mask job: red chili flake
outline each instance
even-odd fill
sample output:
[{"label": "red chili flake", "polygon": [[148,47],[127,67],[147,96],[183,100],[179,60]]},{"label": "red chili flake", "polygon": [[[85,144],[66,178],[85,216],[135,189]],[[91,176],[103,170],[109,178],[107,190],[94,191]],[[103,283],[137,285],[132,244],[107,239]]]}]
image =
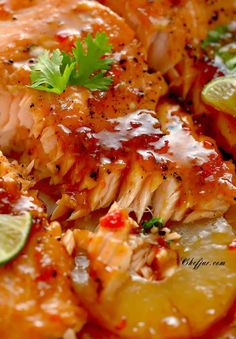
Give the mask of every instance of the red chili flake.
[{"label": "red chili flake", "polygon": [[62,44],[67,42],[69,37],[67,34],[63,34],[62,32],[62,34],[58,33],[57,35],[56,33],[56,38],[58,41],[58,42]]},{"label": "red chili flake", "polygon": [[[41,246],[39,245],[35,247],[34,256],[36,266],[37,270],[39,273],[36,278],[35,280],[38,282],[41,281],[47,282],[49,281],[57,275],[57,271],[54,265],[52,264],[50,264],[44,265],[44,261],[43,250]],[[40,241],[42,240],[39,238],[37,238],[38,243]]]},{"label": "red chili flake", "polygon": [[75,45],[75,37],[71,35],[66,33],[67,32],[63,32],[61,33],[57,33],[55,36],[56,40],[60,43],[62,49],[63,48],[66,52],[70,52]]},{"label": "red chili flake", "polygon": [[203,145],[204,143],[204,147],[208,149],[212,149],[213,143],[212,142],[208,140],[204,140]]},{"label": "red chili flake", "polygon": [[56,322],[60,322],[62,320],[60,315],[56,314],[52,314],[51,316],[50,314],[50,320],[54,322],[55,321]]},{"label": "red chili flake", "polygon": [[166,140],[164,143],[164,146],[160,148],[157,150],[158,154],[166,154],[168,152],[169,148],[169,141]]},{"label": "red chili flake", "polygon": [[45,267],[47,268],[43,268],[38,276],[37,275],[36,281],[41,281],[48,282],[53,276],[53,272],[55,271],[53,267]]},{"label": "red chili flake", "polygon": [[212,175],[212,167],[211,163],[206,163],[202,165],[203,171],[203,173],[204,177],[210,177],[208,176]]},{"label": "red chili flake", "polygon": [[109,213],[100,219],[100,225],[105,228],[112,228],[110,229],[122,228],[124,225],[124,217],[122,211],[118,210],[117,210]]},{"label": "red chili flake", "polygon": [[90,277],[94,280],[98,279],[97,278],[97,272],[95,270],[91,269],[90,268],[89,273]]},{"label": "red chili flake", "polygon": [[234,239],[228,246],[229,249],[232,250],[236,250],[236,239]]},{"label": "red chili flake", "polygon": [[152,249],[155,254],[155,257],[160,251],[160,247],[152,246]]},{"label": "red chili flake", "polygon": [[113,70],[112,71],[112,72],[115,77],[119,77],[121,73],[121,70],[115,69]]},{"label": "red chili flake", "polygon": [[158,241],[158,243],[160,246],[165,248],[169,246],[168,245],[165,239],[161,237],[159,237],[157,241]]},{"label": "red chili flake", "polygon": [[127,320],[124,318],[120,320],[120,321],[115,327],[116,330],[121,330],[125,328],[127,324]]},{"label": "red chili flake", "polygon": [[130,124],[132,128],[137,128],[142,127],[142,123],[141,122],[137,122],[131,121]]},{"label": "red chili flake", "polygon": [[[34,256],[36,263],[38,266],[42,264],[41,263],[42,255],[40,250],[36,248],[36,251],[34,252]],[[36,240],[39,241],[40,241],[40,237],[39,239]]]}]

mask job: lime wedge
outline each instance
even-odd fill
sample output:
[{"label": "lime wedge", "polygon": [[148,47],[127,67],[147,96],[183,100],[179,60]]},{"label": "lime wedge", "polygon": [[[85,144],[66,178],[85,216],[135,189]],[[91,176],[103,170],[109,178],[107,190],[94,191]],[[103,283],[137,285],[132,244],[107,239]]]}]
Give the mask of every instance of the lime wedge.
[{"label": "lime wedge", "polygon": [[231,115],[236,116],[236,77],[230,76],[226,76],[224,77],[220,77],[208,83],[204,88],[202,92],[202,97],[204,102],[222,112],[227,113]]},{"label": "lime wedge", "polygon": [[0,266],[6,263],[12,259],[17,256],[17,255],[23,248],[25,244],[29,234],[32,224],[32,220],[31,213],[28,212],[24,214],[19,216],[8,215],[4,214],[0,214]]}]

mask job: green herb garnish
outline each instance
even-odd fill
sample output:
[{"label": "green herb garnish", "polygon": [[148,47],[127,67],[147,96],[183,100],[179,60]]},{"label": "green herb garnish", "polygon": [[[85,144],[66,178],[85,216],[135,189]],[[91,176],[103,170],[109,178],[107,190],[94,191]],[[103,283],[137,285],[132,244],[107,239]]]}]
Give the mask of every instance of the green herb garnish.
[{"label": "green herb garnish", "polygon": [[205,85],[202,91],[202,98],[204,102],[218,110],[231,115],[235,117],[236,115],[236,52],[235,31],[231,31],[225,26],[219,26],[217,32],[220,34],[215,34],[214,39],[213,39],[215,43],[217,39],[217,43],[211,45],[209,49],[206,50],[207,54],[210,51],[209,57],[212,58],[212,51],[215,56],[215,63],[225,75],[214,79]]},{"label": "green herb garnish", "polygon": [[236,44],[234,43],[230,43],[218,49],[217,54],[218,55],[220,56],[228,70],[232,71],[233,70],[236,68]]},{"label": "green herb garnish", "polygon": [[205,49],[206,49],[206,47],[214,43],[218,43],[224,36],[224,35],[228,33],[229,31],[228,25],[221,25],[223,26],[219,26],[215,29],[208,32],[208,34],[207,38],[203,40],[202,44],[202,48]]},{"label": "green herb garnish", "polygon": [[74,63],[68,64],[63,68],[63,56],[62,52],[58,49],[54,50],[50,58],[49,51],[45,51],[42,55],[40,55],[36,64],[31,67],[31,74],[30,76],[32,84],[31,87],[42,91],[52,92],[57,94],[61,94],[66,88],[69,83],[71,74],[74,68]]},{"label": "green herb garnish", "polygon": [[63,52],[58,49],[54,50],[50,55],[50,51],[45,51],[38,59],[35,65],[31,66],[31,72],[30,77],[32,84],[30,87],[39,90],[60,94],[70,85],[76,85],[83,86],[92,91],[97,90],[107,90],[109,86],[112,82],[112,78],[106,76],[106,71],[110,69],[113,59],[105,57],[105,54],[110,52],[112,48],[112,45],[108,43],[108,38],[105,32],[97,33],[94,39],[92,38],[91,34],[88,34],[84,41],[78,40],[76,43],[76,47],[72,49],[72,53],[67,53]]},{"label": "green herb garnish", "polygon": [[163,219],[159,217],[155,217],[151,219],[142,223],[142,232],[145,233],[149,232],[153,227],[155,227],[159,228],[163,227]]},{"label": "green herb garnish", "polygon": [[166,242],[169,246],[175,241],[172,240],[166,240]]},{"label": "green herb garnish", "polygon": [[[235,42],[228,42],[234,40],[235,40],[235,38],[234,33],[229,30],[229,26],[225,25],[217,27],[214,31],[211,31],[208,33],[208,37],[203,41],[202,46],[208,53],[211,52],[210,57],[211,59],[212,55],[212,52],[218,57],[220,58],[222,62],[229,71],[233,71],[234,72],[236,68],[236,46]],[[211,48],[206,48],[209,47]]]}]

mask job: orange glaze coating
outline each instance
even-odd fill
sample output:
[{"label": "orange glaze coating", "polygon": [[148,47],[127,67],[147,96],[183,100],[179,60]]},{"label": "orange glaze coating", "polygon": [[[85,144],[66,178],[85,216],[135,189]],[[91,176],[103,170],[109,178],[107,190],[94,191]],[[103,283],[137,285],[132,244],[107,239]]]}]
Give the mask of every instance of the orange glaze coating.
[{"label": "orange glaze coating", "polygon": [[[203,0],[162,0],[158,1],[136,0],[122,0],[118,2],[114,0],[100,0],[100,2],[109,7],[122,16],[124,16],[127,21],[136,32],[138,36],[142,41],[147,50],[153,42],[155,34],[161,32],[169,32],[171,35],[169,41],[166,41],[170,52],[170,57],[177,59],[184,56],[185,43],[191,43],[195,44],[200,42],[206,35],[209,29],[215,26],[232,20],[235,16],[235,4],[233,0],[228,0],[226,4],[223,0],[215,0],[211,1]],[[173,43],[172,50],[169,43]]]},{"label": "orange glaze coating", "polygon": [[21,167],[15,162],[10,163],[3,155],[0,150],[0,214],[12,214],[17,215],[23,212],[31,212],[32,216],[36,218],[45,218],[44,208],[43,204],[39,201],[35,192],[33,191],[30,195],[27,190],[30,189],[33,184],[27,176],[25,167]]},{"label": "orange glaze coating", "polygon": [[[72,36],[76,39],[81,36],[86,36],[88,32],[105,31],[109,37],[116,51],[118,46],[122,47],[133,40],[134,35],[133,31],[126,25],[124,21],[109,10],[98,4],[84,0],[80,1],[72,0],[74,1],[65,0],[61,1],[57,0],[46,0],[44,4],[36,2],[35,6],[24,9],[17,9],[12,12],[12,16],[1,22],[0,27],[0,34],[5,38],[1,40],[0,47],[0,51],[2,60],[5,54],[5,61],[11,57],[16,61],[21,61],[30,59],[29,53],[29,49],[32,45],[40,46],[53,49],[58,48],[64,48],[59,43],[57,36],[59,34]],[[126,32],[121,37],[121,32]],[[44,16],[46,11],[47,17]]]},{"label": "orange glaze coating", "polygon": [[19,256],[13,261],[0,268],[0,338],[16,339],[33,337],[34,339],[57,338],[61,338],[66,330],[71,328],[78,332],[86,320],[86,313],[79,307],[77,299],[71,290],[70,273],[73,266],[71,259],[67,254],[50,229],[42,229],[41,221],[34,219],[34,225],[30,237],[26,246]]},{"label": "orange glaze coating", "polygon": [[22,183],[15,180],[9,180],[7,177],[5,180],[4,176],[0,178],[0,214],[12,214],[17,215],[23,212],[31,212],[32,216],[36,218],[41,217],[41,216],[45,218],[45,208],[41,202],[40,202],[35,194],[28,194],[28,192],[24,190],[23,193],[20,189]]},{"label": "orange glaze coating", "polygon": [[[94,106],[99,104],[99,97],[88,101],[90,106],[87,113],[76,110],[76,100],[68,101],[69,90],[61,97],[66,96],[66,109],[60,110],[59,106],[64,104],[64,101],[56,100],[48,105],[47,126],[55,126],[57,138],[61,143],[63,153],[73,154],[76,160],[77,168],[72,167],[63,179],[62,191],[80,204],[82,208],[89,208],[92,191],[83,189],[84,178],[90,178],[92,187],[98,183],[103,172],[109,173],[123,168],[124,176],[134,162],[139,163],[146,173],[161,172],[164,179],[173,176],[179,181],[184,191],[180,204],[187,200],[201,205],[214,195],[222,195],[226,201],[233,203],[236,193],[235,188],[234,167],[230,162],[225,164],[213,140],[204,136],[200,137],[195,134],[191,119],[181,110],[179,106],[168,103],[159,106],[156,112],[152,110],[141,109],[123,116],[114,118],[113,110],[109,116],[109,109],[99,115],[92,112],[97,111]],[[40,157],[40,149],[36,141],[31,140],[29,148],[35,158]],[[36,109],[40,106],[41,95],[39,92],[39,101],[33,101]],[[61,165],[58,165],[56,175],[60,175]],[[45,110],[45,101],[42,102]],[[69,105],[71,110],[66,110]],[[53,106],[53,112],[49,108]]]},{"label": "orange glaze coating", "polygon": [[234,0],[214,0],[210,1],[204,0],[163,0],[159,1],[135,0],[124,0],[120,1],[112,0],[100,0],[104,5],[108,6],[125,18],[126,20],[135,31],[138,37],[145,46],[150,67],[160,71],[166,75],[170,82],[171,86],[178,90],[184,97],[188,92],[198,72],[198,67],[195,62],[199,58],[202,40],[207,36],[208,31],[216,26],[229,22],[236,17],[236,6]]},{"label": "orange glaze coating", "polygon": [[[2,15],[4,12],[6,13],[10,16],[9,17],[12,15],[14,10],[16,10],[26,8],[34,5],[38,2],[40,1],[36,0],[23,0],[19,1],[15,0],[3,0],[2,2],[1,0],[0,8]],[[4,16],[0,16],[0,20],[5,18],[4,17]]]},{"label": "orange glaze coating", "polygon": [[[206,47],[205,55],[197,62],[198,72],[194,85],[188,95],[187,100],[188,110],[194,112],[196,121],[199,125],[202,132],[209,135],[215,139],[219,147],[220,147],[226,152],[233,156],[236,160],[236,120],[234,116],[217,110],[204,103],[201,98],[201,93],[204,86],[211,81],[219,77],[230,75],[232,73],[227,68],[220,57],[216,55],[214,45]],[[221,39],[218,44],[218,49],[221,45],[222,47],[235,42],[236,35],[234,28],[232,31],[227,33],[224,38]],[[234,27],[234,23],[229,23],[230,26]]]},{"label": "orange glaze coating", "polygon": [[[78,162],[84,162],[84,169],[90,176],[96,180],[99,173],[96,169],[98,165],[104,163],[108,169],[121,163],[125,164],[129,167],[134,159],[140,162],[147,172],[152,172],[158,169],[167,176],[171,173],[175,175],[182,183],[186,188],[186,192],[188,192],[196,198],[201,194],[203,199],[209,194],[223,190],[229,197],[233,198],[235,194],[235,188],[230,183],[234,175],[234,169],[233,165],[224,163],[220,154],[216,149],[214,141],[212,139],[195,135],[193,125],[190,118],[182,112],[178,105],[172,105],[167,103],[159,106],[156,113],[153,111],[139,111],[114,119],[105,119],[106,129],[101,129],[96,120],[88,127],[81,127],[79,134],[71,132],[66,149],[73,146],[73,152],[79,155]],[[76,192],[76,187],[72,187],[71,191]],[[70,191],[70,185],[66,190]],[[87,165],[90,164],[91,168]]]},{"label": "orange glaze coating", "polygon": [[86,314],[80,307],[76,298],[73,293],[69,276],[73,265],[72,261],[59,241],[61,234],[59,225],[54,224],[48,225],[44,209],[35,196],[28,193],[25,189],[21,191],[21,187],[25,185],[21,172],[14,173],[13,167],[1,155],[0,162],[0,214],[14,214],[18,215],[29,210],[32,214],[33,222],[31,232],[26,245],[17,258],[6,264],[0,267],[0,337],[10,339],[32,338],[36,339],[57,338],[61,338],[66,330],[69,328],[79,331],[86,319]]},{"label": "orange glaze coating", "polygon": [[[79,157],[84,159],[91,147],[86,135],[86,129],[90,128],[97,132],[104,130],[111,123],[106,119],[121,117],[140,109],[154,110],[160,96],[165,94],[167,87],[160,74],[149,74],[141,47],[134,38],[134,33],[123,20],[109,10],[97,3],[88,1],[65,1],[59,2],[55,0],[37,6],[37,16],[33,21],[32,16],[36,11],[31,8],[13,12],[17,19],[14,23],[9,20],[0,25],[0,33],[7,25],[8,29],[4,42],[0,42],[0,58],[2,62],[0,66],[3,90],[8,91],[10,87],[14,99],[21,98],[16,105],[16,109],[24,111],[25,117],[19,119],[19,125],[27,126],[27,131],[23,128],[16,129],[17,124],[6,131],[6,139],[11,133],[16,134],[11,143],[11,147],[21,151],[22,137],[24,141],[24,152],[22,160],[28,162],[35,158],[36,178],[51,177],[51,183],[65,183],[68,187],[81,184],[81,180],[85,175],[84,171],[89,174],[96,169],[100,163],[91,154],[85,168],[83,169],[84,162],[78,162]],[[112,56],[114,61],[110,74],[114,80],[110,90],[106,92],[92,93],[83,88],[75,87],[68,88],[61,96],[52,95],[28,89],[24,86],[29,84],[29,66],[32,61],[32,45],[37,47],[54,49],[58,47],[67,51],[71,49],[75,40],[80,36],[85,37],[89,31],[94,35],[98,31],[105,31],[108,35],[113,46]],[[57,140],[58,152],[53,147],[48,151],[47,145],[52,144],[45,139],[48,131],[48,127]],[[0,144],[5,147],[6,141],[2,132]],[[50,19],[45,18],[45,5],[49,14]],[[95,186],[96,182],[90,177],[90,185]],[[8,111],[10,107],[5,105],[7,114],[16,114]],[[61,156],[66,153],[67,160]],[[36,26],[40,26],[40,31],[36,30]],[[29,128],[32,132],[29,138]],[[5,103],[6,97],[2,97]],[[119,167],[125,166],[119,163]],[[62,179],[67,173],[67,177]],[[71,169],[68,173],[71,163]]]},{"label": "orange glaze coating", "polygon": [[86,325],[78,335],[78,339],[98,339],[96,338],[103,339],[117,339],[120,337],[117,335],[113,334],[110,332],[104,329],[102,329],[92,323],[87,324]]}]

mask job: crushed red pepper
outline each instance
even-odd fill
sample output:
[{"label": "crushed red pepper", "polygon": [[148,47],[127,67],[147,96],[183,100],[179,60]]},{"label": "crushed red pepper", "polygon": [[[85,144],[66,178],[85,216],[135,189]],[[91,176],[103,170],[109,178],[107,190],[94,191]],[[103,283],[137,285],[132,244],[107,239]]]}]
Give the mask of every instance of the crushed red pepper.
[{"label": "crushed red pepper", "polygon": [[236,239],[235,239],[229,244],[228,248],[231,250],[236,250]]},{"label": "crushed red pepper", "polygon": [[124,226],[125,220],[124,212],[120,210],[116,210],[109,213],[100,219],[100,225],[105,228],[115,229],[117,228],[121,228]]},{"label": "crushed red pepper", "polygon": [[125,328],[127,324],[127,320],[124,318],[120,320],[120,321],[115,327],[116,330],[121,330]]}]

